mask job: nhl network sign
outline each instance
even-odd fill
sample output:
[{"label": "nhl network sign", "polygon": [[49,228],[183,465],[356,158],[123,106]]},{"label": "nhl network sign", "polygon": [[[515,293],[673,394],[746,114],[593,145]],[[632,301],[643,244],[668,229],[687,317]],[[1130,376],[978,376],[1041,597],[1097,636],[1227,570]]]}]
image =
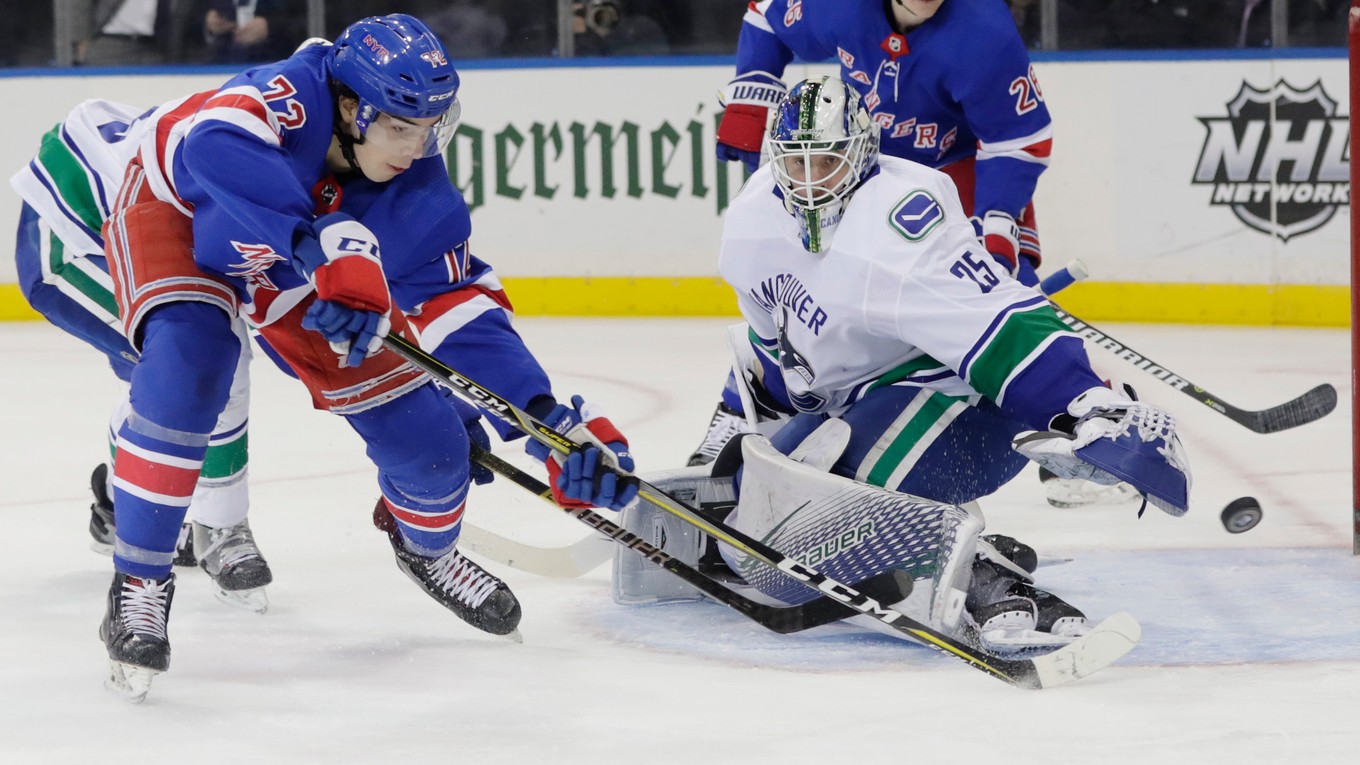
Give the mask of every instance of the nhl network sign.
[{"label": "nhl network sign", "polygon": [[1337,114],[1337,103],[1324,90],[1320,81],[1302,91],[1281,79],[1272,89],[1261,90],[1244,81],[1237,95],[1227,105],[1227,117],[1200,117],[1207,133],[1192,183],[1212,186],[1210,205],[1227,206],[1246,226],[1284,241],[1315,230],[1329,221],[1341,205],[1349,205],[1350,190],[1347,152],[1349,133],[1347,116]]}]

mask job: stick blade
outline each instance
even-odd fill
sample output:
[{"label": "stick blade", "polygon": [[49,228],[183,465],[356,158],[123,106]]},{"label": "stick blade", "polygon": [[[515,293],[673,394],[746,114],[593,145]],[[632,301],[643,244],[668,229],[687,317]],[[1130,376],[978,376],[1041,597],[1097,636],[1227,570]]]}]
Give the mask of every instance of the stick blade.
[{"label": "stick blade", "polygon": [[1338,401],[1336,389],[1330,384],[1321,384],[1295,399],[1275,407],[1257,412],[1250,413],[1250,421],[1245,423],[1255,432],[1267,434],[1286,430],[1316,421],[1329,414],[1336,408]]},{"label": "stick blade", "polygon": [[1141,638],[1141,626],[1129,613],[1120,612],[1104,620],[1085,636],[1058,650],[1033,659],[1036,684],[1030,687],[1047,689],[1072,682],[1100,671],[1131,651]]}]

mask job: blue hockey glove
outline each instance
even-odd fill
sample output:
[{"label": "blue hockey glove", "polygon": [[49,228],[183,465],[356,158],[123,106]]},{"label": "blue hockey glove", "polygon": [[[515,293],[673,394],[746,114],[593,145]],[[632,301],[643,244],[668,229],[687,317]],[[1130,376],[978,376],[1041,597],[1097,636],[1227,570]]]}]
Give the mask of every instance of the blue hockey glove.
[{"label": "blue hockey glove", "polygon": [[316,288],[318,301],[308,309],[303,321],[304,328],[321,332],[341,358],[340,367],[356,366],[381,349],[383,339],[390,330],[391,300],[381,262],[376,235],[347,214],[334,213],[317,219],[313,225],[313,236],[304,236],[294,248],[294,265]]},{"label": "blue hockey glove", "polygon": [[358,366],[369,355],[377,351],[390,329],[390,321],[387,314],[355,309],[336,302],[317,300],[309,307],[302,320],[302,328],[321,332],[339,356],[341,368]]},{"label": "blue hockey glove", "polygon": [[[543,423],[572,439],[583,447],[564,455],[532,439],[526,446],[526,452],[545,463],[555,500],[563,507],[602,507],[620,511],[636,497],[638,490],[636,479],[631,476],[634,464],[626,439],[611,422],[600,414],[597,407],[585,403],[581,396],[573,396],[571,408],[558,403],[540,419]],[[602,467],[602,463],[613,466],[628,476],[622,477]],[[547,407],[531,405],[528,411],[537,414],[534,410]]]},{"label": "blue hockey glove", "polygon": [[1129,483],[1152,504],[1173,516],[1182,516],[1188,511],[1188,495],[1192,480],[1187,456],[1176,432],[1174,419],[1166,413],[1105,387],[1097,387],[1084,392],[1069,404],[1066,417],[1058,417],[1051,431],[1030,431],[1019,434],[1012,443],[1016,451],[1037,462],[1062,478],[1076,478],[1112,486],[1120,481]]},{"label": "blue hockey glove", "polygon": [[1020,254],[1019,237],[1019,228],[1014,218],[1005,212],[997,211],[989,211],[982,219],[978,228],[986,249],[999,264],[1014,278],[1026,286],[1035,287],[1039,282],[1035,269],[1037,264],[1027,257]]}]

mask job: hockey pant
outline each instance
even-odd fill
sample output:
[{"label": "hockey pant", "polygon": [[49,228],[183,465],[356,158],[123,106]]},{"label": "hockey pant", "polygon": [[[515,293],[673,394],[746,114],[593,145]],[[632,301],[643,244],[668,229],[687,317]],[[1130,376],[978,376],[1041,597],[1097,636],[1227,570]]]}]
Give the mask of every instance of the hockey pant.
[{"label": "hockey pant", "polygon": [[[872,390],[840,416],[852,427],[849,443],[830,471],[846,478],[951,505],[960,505],[992,493],[1016,476],[1029,461],[1011,449],[1011,438],[1027,427],[1005,416],[998,407],[984,399],[977,405],[970,405],[967,400],[920,388],[904,386],[886,386]],[[797,414],[770,438],[775,448],[788,455],[826,419],[823,415]]]},{"label": "hockey pant", "polygon": [[[120,387],[120,399],[112,411],[109,428],[110,461],[116,458],[114,446],[118,431],[130,409],[128,383],[138,356],[121,331],[118,310],[104,255],[71,252],[29,205],[22,204],[16,247],[16,262],[21,290],[32,307],[51,323],[96,348],[106,356],[115,375],[125,384]],[[191,503],[191,518],[208,526],[223,527],[240,523],[248,514],[247,464],[248,458],[249,362],[251,357],[249,345],[242,342],[228,403],[214,427]],[[237,320],[235,331],[244,340],[245,326]]]}]

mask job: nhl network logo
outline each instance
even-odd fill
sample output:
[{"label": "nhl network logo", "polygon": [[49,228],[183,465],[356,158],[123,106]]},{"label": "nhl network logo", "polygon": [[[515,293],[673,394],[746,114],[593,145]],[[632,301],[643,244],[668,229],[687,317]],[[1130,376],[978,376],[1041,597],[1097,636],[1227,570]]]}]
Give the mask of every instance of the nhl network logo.
[{"label": "nhl network logo", "polygon": [[1260,90],[1243,81],[1240,91],[1227,105],[1228,117],[1200,117],[1207,133],[1192,183],[1212,186],[1211,205],[1227,205],[1245,225],[1283,241],[1313,231],[1329,221],[1341,205],[1349,205],[1350,188],[1347,151],[1349,138],[1347,117],[1337,114],[1337,104],[1324,90],[1320,80],[1303,91],[1281,80],[1272,89]]}]

